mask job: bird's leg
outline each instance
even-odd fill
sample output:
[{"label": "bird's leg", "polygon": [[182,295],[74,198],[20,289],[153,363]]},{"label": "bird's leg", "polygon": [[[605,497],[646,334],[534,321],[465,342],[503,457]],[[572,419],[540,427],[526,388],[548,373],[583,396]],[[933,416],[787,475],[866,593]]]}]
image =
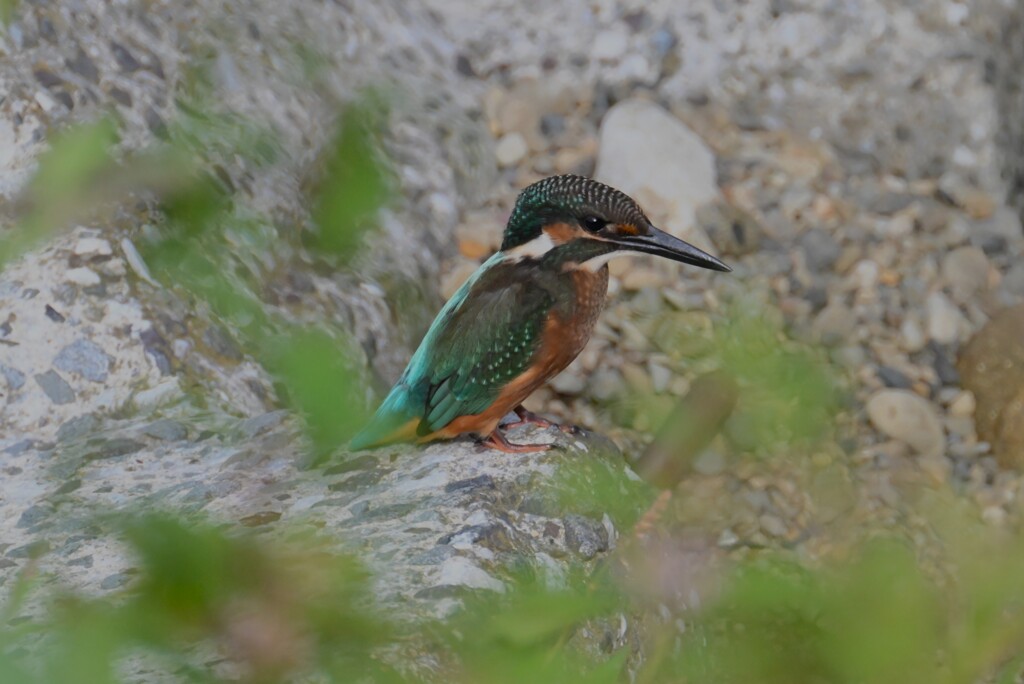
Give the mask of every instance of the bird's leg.
[{"label": "bird's leg", "polygon": [[532,445],[513,444],[509,442],[499,428],[496,427],[487,437],[480,441],[481,445],[507,453],[534,453],[547,451],[551,446],[546,444]]},{"label": "bird's leg", "polygon": [[555,427],[564,433],[571,435],[578,435],[582,431],[576,426],[568,423],[560,424],[550,421],[526,409],[521,404],[512,410],[520,420],[503,426],[505,430],[526,425],[536,425],[541,428]]},{"label": "bird's leg", "polygon": [[536,414],[527,410],[521,404],[513,409],[519,420],[515,422],[506,424],[504,427],[506,430],[525,425],[536,425],[542,428],[547,428],[556,424]]}]

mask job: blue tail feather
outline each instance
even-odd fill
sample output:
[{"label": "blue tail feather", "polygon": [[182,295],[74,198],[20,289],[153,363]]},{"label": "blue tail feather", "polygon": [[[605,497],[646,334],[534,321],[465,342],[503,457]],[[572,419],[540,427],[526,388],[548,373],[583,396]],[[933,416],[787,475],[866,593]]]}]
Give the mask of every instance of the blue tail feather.
[{"label": "blue tail feather", "polygon": [[420,412],[411,408],[414,404],[408,387],[400,381],[392,390],[365,427],[351,439],[349,446],[352,450],[359,450],[384,445],[397,440],[397,433],[411,421],[420,418]]}]

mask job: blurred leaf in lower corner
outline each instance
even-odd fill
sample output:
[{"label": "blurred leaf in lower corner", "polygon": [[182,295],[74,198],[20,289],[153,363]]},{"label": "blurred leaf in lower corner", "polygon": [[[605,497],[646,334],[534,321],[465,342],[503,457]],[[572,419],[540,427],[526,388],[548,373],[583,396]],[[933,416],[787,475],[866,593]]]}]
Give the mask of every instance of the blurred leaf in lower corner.
[{"label": "blurred leaf in lower corner", "polygon": [[115,125],[108,119],[102,119],[92,123],[67,129],[53,139],[50,149],[40,156],[38,169],[30,182],[23,198],[25,213],[14,231],[0,237],[0,266],[16,257],[53,232],[65,227],[78,213],[89,210],[96,203],[97,188],[115,167],[110,152],[116,141]]},{"label": "blurred leaf in lower corner", "polygon": [[372,223],[377,212],[388,200],[392,184],[391,174],[378,148],[378,135],[386,120],[387,110],[380,96],[371,94],[352,104],[341,114],[336,134],[327,151],[322,175],[313,190],[316,198],[313,216],[318,231],[307,241],[311,248],[346,261],[351,258],[360,242],[363,234]]},{"label": "blurred leaf in lower corner", "polygon": [[520,682],[563,684],[588,682],[613,684],[620,681],[626,653],[614,654],[601,661],[567,643],[584,624],[618,613],[625,604],[623,598],[604,572],[591,577],[578,573],[564,580],[565,588],[553,589],[541,578],[521,573],[510,582],[507,594],[483,593],[465,597],[465,608],[445,630],[451,629],[451,645],[465,674],[460,680],[467,683],[516,684]]},{"label": "blurred leaf in lower corner", "polygon": [[[212,640],[230,661],[242,668],[248,682],[291,681],[289,675],[316,672],[387,670],[373,661],[373,648],[387,641],[391,628],[368,606],[368,576],[362,565],[350,557],[321,550],[309,539],[299,545],[271,544],[247,534],[229,534],[206,523],[188,525],[169,517],[148,514],[126,522],[126,536],[139,560],[139,579],[122,607],[119,620],[133,640],[167,654],[180,665],[188,665],[181,647],[196,640]],[[222,681],[207,674],[205,681]]]}]

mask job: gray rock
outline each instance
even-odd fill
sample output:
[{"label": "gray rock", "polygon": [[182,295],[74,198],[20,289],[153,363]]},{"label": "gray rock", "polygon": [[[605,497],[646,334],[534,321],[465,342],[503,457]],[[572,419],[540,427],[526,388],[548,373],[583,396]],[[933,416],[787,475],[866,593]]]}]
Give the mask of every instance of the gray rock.
[{"label": "gray rock", "polygon": [[587,395],[599,401],[606,401],[614,397],[622,394],[626,387],[624,378],[620,372],[614,368],[600,367],[591,374],[587,382],[588,388]]},{"label": "gray rock", "polygon": [[804,233],[800,238],[800,245],[804,251],[807,266],[812,272],[819,273],[827,272],[837,260],[842,250],[838,242],[828,233],[822,229],[814,228]]},{"label": "gray rock", "polygon": [[41,504],[37,504],[31,506],[24,511],[19,518],[16,527],[21,528],[26,528],[31,527],[44,520],[54,512],[52,506]]},{"label": "gray rock", "polygon": [[61,424],[56,435],[58,443],[68,442],[89,434],[95,431],[99,423],[95,415],[91,414],[85,414],[68,420]]},{"label": "gray rock", "polygon": [[142,433],[147,436],[163,441],[180,441],[188,438],[188,429],[181,422],[169,419],[160,419],[147,425],[142,429]]},{"label": "gray rock", "polygon": [[25,384],[25,375],[18,370],[10,366],[0,363],[0,372],[4,377],[8,387],[12,391],[20,389]]},{"label": "gray rock", "polygon": [[59,405],[67,404],[75,400],[75,393],[67,382],[55,371],[50,370],[44,373],[35,375],[34,378],[52,402]]},{"label": "gray rock", "polygon": [[6,557],[11,558],[38,558],[46,554],[50,551],[50,544],[45,540],[38,540],[13,548],[6,552]]},{"label": "gray rock", "polygon": [[14,456],[18,456],[27,451],[35,446],[36,442],[30,438],[26,438],[11,445],[4,449],[4,453]]},{"label": "gray rock", "polygon": [[289,414],[288,410],[279,410],[269,412],[250,418],[244,420],[239,423],[237,430],[244,438],[251,438],[262,434],[278,426],[286,419]]},{"label": "gray rock", "polygon": [[839,302],[835,302],[828,305],[819,312],[812,324],[812,331],[816,339],[828,346],[836,346],[848,342],[850,336],[853,332],[856,324],[856,318],[851,310],[846,305]]},{"label": "gray rock", "polygon": [[563,523],[566,543],[570,550],[578,554],[583,558],[588,560],[594,558],[598,553],[608,550],[608,533],[605,527],[599,522],[583,516],[575,515],[568,515],[563,518]]},{"label": "gray rock", "polygon": [[949,252],[942,260],[942,275],[945,281],[950,288],[953,298],[960,303],[965,302],[982,290],[987,289],[989,272],[989,262],[984,252],[976,247],[962,247]]},{"label": "gray rock", "polygon": [[133,573],[123,572],[119,572],[106,576],[100,583],[100,589],[108,591],[114,590],[125,586],[131,579]]},{"label": "gray rock", "polygon": [[113,359],[108,355],[96,344],[88,340],[79,339],[62,349],[54,360],[53,366],[59,370],[79,375],[93,382],[104,382],[107,378],[110,364]]},{"label": "gray rock", "polygon": [[87,569],[93,568],[94,559],[92,554],[88,554],[68,561],[66,565],[73,567],[81,567]]},{"label": "gray rock", "polygon": [[548,383],[554,391],[567,396],[576,396],[582,393],[586,386],[586,378],[574,369],[570,369],[561,373]]},{"label": "gray rock", "polygon": [[878,369],[877,373],[879,378],[886,387],[902,389],[910,389],[913,384],[905,374],[898,370],[889,366],[882,365]]}]

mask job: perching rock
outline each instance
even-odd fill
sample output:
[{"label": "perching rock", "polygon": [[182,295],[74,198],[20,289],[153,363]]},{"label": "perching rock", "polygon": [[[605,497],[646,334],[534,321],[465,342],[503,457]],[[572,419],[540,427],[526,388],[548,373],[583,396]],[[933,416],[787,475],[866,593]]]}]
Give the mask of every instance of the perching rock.
[{"label": "perching rock", "polygon": [[[27,498],[1,528],[5,545],[14,550],[44,539],[54,551],[41,555],[39,569],[77,587],[104,592],[115,588],[104,578],[130,568],[133,562],[114,541],[117,531],[101,529],[89,512],[109,513],[143,506],[209,513],[219,520],[260,525],[266,534],[288,534],[298,528],[328,531],[339,547],[357,550],[375,572],[376,597],[384,606],[399,607],[406,619],[451,611],[452,600],[473,591],[503,591],[510,573],[532,565],[540,576],[556,580],[577,563],[598,563],[617,544],[615,509],[599,502],[583,503],[578,492],[563,489],[563,477],[587,482],[587,495],[595,493],[588,472],[632,488],[639,486],[620,453],[604,438],[523,427],[509,432],[511,442],[557,444],[545,453],[507,454],[481,447],[469,439],[419,446],[399,445],[358,453],[340,453],[316,470],[301,470],[302,442],[291,420],[279,421],[263,432],[245,431],[246,420],[234,426],[168,421],[153,422],[141,433],[150,438],[147,445],[123,435],[139,435],[127,421],[121,429],[107,421],[108,440],[62,441],[49,459],[40,458],[32,445],[18,459],[24,470],[4,476],[6,491],[52,491],[44,511]],[[19,556],[6,552],[13,564],[0,568],[0,586],[23,566]],[[92,555],[92,565],[70,564],[68,554],[57,551],[73,543],[75,556]],[[212,434],[205,441],[168,443],[188,432]],[[62,515],[51,514],[55,504]]]}]

